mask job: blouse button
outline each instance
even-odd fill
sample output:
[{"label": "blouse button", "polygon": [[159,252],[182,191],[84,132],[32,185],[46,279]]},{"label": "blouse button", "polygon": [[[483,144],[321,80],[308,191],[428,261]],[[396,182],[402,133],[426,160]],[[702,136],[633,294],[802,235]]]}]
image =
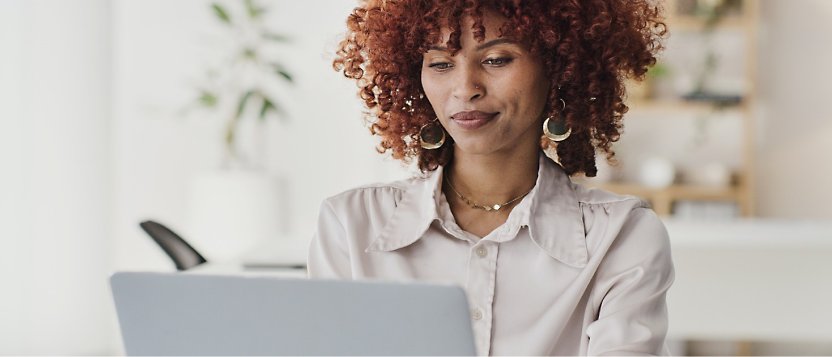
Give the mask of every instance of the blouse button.
[{"label": "blouse button", "polygon": [[476,254],[480,257],[485,257],[487,254],[487,250],[483,247],[478,247],[476,250]]},{"label": "blouse button", "polygon": [[472,311],[471,316],[473,320],[478,320],[482,319],[483,316],[481,310],[478,308],[474,308]]}]

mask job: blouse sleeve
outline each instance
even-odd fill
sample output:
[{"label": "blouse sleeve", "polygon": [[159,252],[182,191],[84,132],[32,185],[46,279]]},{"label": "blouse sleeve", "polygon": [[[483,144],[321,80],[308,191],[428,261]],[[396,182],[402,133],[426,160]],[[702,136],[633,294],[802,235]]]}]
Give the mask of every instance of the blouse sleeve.
[{"label": "blouse sleeve", "polygon": [[317,228],[310,245],[308,256],[308,277],[315,278],[348,279],[351,275],[349,253],[346,241],[346,233],[343,225],[337,216],[329,200],[325,200],[321,205]]},{"label": "blouse sleeve", "polygon": [[630,212],[616,239],[607,253],[597,273],[598,285],[604,289],[597,320],[588,325],[587,332],[589,338],[588,355],[658,355],[669,354],[665,342],[668,325],[666,294],[674,279],[674,270],[672,261],[668,234],[663,224],[653,211],[648,208],[636,208]]}]

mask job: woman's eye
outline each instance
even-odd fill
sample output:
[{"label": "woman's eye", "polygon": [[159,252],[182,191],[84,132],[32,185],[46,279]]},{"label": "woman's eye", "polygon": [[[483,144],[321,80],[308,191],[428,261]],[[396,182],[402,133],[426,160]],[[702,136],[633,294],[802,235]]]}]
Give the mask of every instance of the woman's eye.
[{"label": "woman's eye", "polygon": [[484,63],[488,65],[501,66],[505,65],[511,62],[514,59],[507,57],[500,57],[496,58],[490,58],[485,60]]},{"label": "woman's eye", "polygon": [[441,71],[449,69],[449,68],[453,66],[450,63],[446,62],[436,62],[438,63],[433,63],[429,65],[429,67],[437,70]]}]

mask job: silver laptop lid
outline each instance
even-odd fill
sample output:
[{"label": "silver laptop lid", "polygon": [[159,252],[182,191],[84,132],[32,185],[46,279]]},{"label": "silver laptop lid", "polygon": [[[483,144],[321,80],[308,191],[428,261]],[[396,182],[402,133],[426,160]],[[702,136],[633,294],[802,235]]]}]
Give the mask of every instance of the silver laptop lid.
[{"label": "silver laptop lid", "polygon": [[475,351],[467,302],[463,288],[456,286],[369,282],[293,279],[257,276],[220,276],[174,273],[116,273],[110,279],[126,353],[130,355],[475,355]]}]

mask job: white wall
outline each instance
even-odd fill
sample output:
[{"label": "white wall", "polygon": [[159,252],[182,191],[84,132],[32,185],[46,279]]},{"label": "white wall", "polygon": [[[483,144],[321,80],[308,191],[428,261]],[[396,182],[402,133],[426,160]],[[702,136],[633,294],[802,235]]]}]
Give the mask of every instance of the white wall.
[{"label": "white wall", "polygon": [[761,7],[763,25],[759,57],[760,65],[760,95],[765,107],[758,138],[757,175],[757,207],[761,216],[803,219],[832,219],[832,208],[828,205],[832,200],[832,164],[829,144],[832,139],[832,108],[829,104],[832,91],[832,48],[829,44],[832,31],[832,2],[823,0],[781,1],[775,0],[762,0]]},{"label": "white wall", "polygon": [[[209,11],[210,0],[153,1],[118,1],[114,2],[115,70],[114,152],[116,205],[115,210],[116,267],[122,269],[170,269],[169,259],[136,227],[140,219],[155,218],[186,232],[189,183],[197,174],[218,170],[222,156],[221,119],[183,115],[182,110],[196,93],[191,85],[207,64],[205,58],[220,55],[222,48],[210,45],[221,26]],[[272,1],[268,21],[276,31],[286,34],[293,40],[282,60],[295,76],[296,84],[282,101],[291,117],[284,123],[272,122],[269,131],[269,171],[285,176],[289,195],[285,199],[287,234],[304,239],[311,237],[322,198],[353,186],[402,176],[398,164],[386,162],[374,150],[375,142],[364,127],[354,85],[331,69],[332,54],[350,9],[355,5],[349,1],[327,1],[325,6],[318,2]]]},{"label": "white wall", "polygon": [[[23,26],[21,2],[0,2],[0,79],[0,126],[0,161],[5,167],[0,173],[0,225],[3,231],[0,235],[0,282],[3,286],[0,296],[0,335],[10,337],[9,341],[19,341],[25,337],[20,328],[27,321],[26,310],[21,311],[30,293],[26,283],[26,276],[17,272],[32,268],[28,258],[31,250],[27,241],[19,238],[28,238],[28,226],[21,220],[25,216],[19,212],[20,207],[28,201],[28,195],[24,190],[26,178],[27,157],[18,154],[27,141],[20,132],[24,125],[19,120],[22,114],[22,94],[23,76],[20,69],[23,65],[22,50],[24,39],[20,36]],[[8,342],[4,340],[0,345],[0,352],[7,353],[23,351],[26,342]]]},{"label": "white wall", "polygon": [[[2,57],[0,152],[2,156],[0,262],[3,291],[0,300],[0,354],[94,354],[119,352],[114,316],[106,283],[107,273],[123,269],[172,270],[170,262],[136,226],[141,219],[156,218],[177,226],[186,219],[188,182],[197,174],[218,169],[221,150],[220,122],[214,118],[197,118],[180,115],[193,93],[189,85],[204,57],[214,50],[207,39],[218,27],[209,11],[209,0],[167,1],[41,0],[3,0],[0,15]],[[397,163],[386,163],[373,150],[375,143],[363,126],[353,84],[330,69],[331,53],[352,3],[333,1],[322,7],[320,3],[277,1],[269,20],[295,40],[284,61],[296,77],[297,87],[284,101],[291,116],[287,125],[271,125],[270,171],[284,176],[288,185],[286,231],[305,240],[311,235],[321,199],[351,186],[404,176]]]},{"label": "white wall", "polygon": [[[142,218],[156,218],[177,226],[186,220],[188,184],[194,176],[217,168],[221,154],[220,123],[216,118],[185,116],[180,113],[193,93],[188,84],[214,49],[208,39],[218,29],[208,10],[210,0],[114,0],[2,0],[0,8],[0,190],[0,354],[94,354],[118,352],[113,315],[105,283],[107,273],[115,269],[172,270],[169,260],[136,226]],[[363,127],[354,85],[330,69],[331,54],[353,1],[276,1],[269,19],[276,29],[296,39],[285,61],[299,82],[287,100],[290,122],[270,127],[269,170],[285,176],[290,194],[285,198],[287,234],[301,238],[311,235],[320,201],[327,196],[357,185],[405,176],[395,163],[388,163],[373,151],[374,141]],[[825,45],[832,30],[832,4],[822,0],[783,1],[763,0],[764,31],[760,57],[761,92],[766,115],[760,123],[758,166],[758,209],[765,216],[831,219],[832,190],[824,187],[832,176],[832,163],[824,159],[832,129],[826,98],[832,95],[826,63],[832,63],[832,48]]]},{"label": "white wall", "polygon": [[104,0],[7,0],[0,3],[0,45],[0,119],[0,161],[3,165],[0,188],[0,280],[0,354],[98,354],[109,351],[105,341],[107,314],[103,308],[108,302],[106,275],[111,249],[108,232],[110,226],[109,109],[110,95],[108,2]]}]

